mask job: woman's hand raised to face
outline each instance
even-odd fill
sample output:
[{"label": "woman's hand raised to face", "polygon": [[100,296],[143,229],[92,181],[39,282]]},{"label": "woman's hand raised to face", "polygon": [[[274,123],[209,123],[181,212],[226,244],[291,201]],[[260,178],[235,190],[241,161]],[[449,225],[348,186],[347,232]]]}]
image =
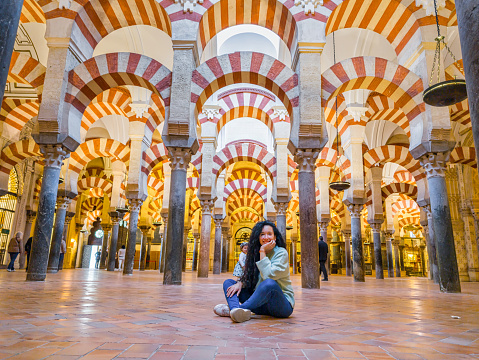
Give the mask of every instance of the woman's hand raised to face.
[{"label": "woman's hand raised to face", "polygon": [[271,241],[261,246],[260,251],[260,259],[262,260],[268,252],[269,253],[276,245],[276,244],[275,240],[271,240]]},{"label": "woman's hand raised to face", "polygon": [[226,293],[227,297],[230,297],[237,293],[238,297],[240,293],[242,288],[242,282],[238,281],[236,284],[229,286]]}]

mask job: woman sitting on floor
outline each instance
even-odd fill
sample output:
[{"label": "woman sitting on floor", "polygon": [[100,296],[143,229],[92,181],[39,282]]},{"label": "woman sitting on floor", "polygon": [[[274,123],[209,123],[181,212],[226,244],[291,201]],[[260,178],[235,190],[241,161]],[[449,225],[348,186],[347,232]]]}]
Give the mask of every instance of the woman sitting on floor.
[{"label": "woman sitting on floor", "polygon": [[222,316],[230,316],[234,322],[243,322],[249,320],[252,312],[258,315],[267,315],[280,318],[287,318],[292,314],[294,305],[294,295],[290,278],[289,258],[285,242],[275,225],[269,221],[263,221],[256,224],[253,229],[250,237],[244,273],[239,281],[229,279],[224,282],[223,288],[228,304],[220,304],[214,307],[215,314]]}]

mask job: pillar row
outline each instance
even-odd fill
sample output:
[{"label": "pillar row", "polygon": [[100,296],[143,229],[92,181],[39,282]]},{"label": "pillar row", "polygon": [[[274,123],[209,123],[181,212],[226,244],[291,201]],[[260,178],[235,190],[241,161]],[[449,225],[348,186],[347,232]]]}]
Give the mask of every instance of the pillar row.
[{"label": "pillar row", "polygon": [[200,246],[198,268],[198,277],[208,277],[209,265],[210,242],[211,232],[211,212],[213,208],[214,204],[214,199],[209,199],[205,200],[199,200],[202,208],[201,233]]},{"label": "pillar row", "polygon": [[109,254],[107,266],[107,271],[115,271],[115,266],[117,249],[119,229],[120,218],[120,214],[115,211],[109,213],[112,225],[111,236],[110,241]]},{"label": "pillar row", "polygon": [[125,258],[125,262],[123,270],[123,275],[132,275],[133,273],[134,262],[136,247],[136,237],[138,226],[138,222],[140,210],[143,203],[143,199],[129,199],[129,210],[130,214],[129,223],[129,231],[127,244],[126,249]]},{"label": "pillar row", "polygon": [[363,209],[363,204],[349,204],[348,209],[350,213],[351,219],[351,229],[353,266],[354,282],[365,282],[363,249],[361,227],[361,213]]},{"label": "pillar row", "polygon": [[222,235],[221,226],[223,219],[220,215],[219,217],[215,215],[214,221],[215,225],[215,240],[214,247],[213,270],[213,274],[220,274],[221,272],[221,268],[222,246]]},{"label": "pillar row", "polygon": [[374,253],[375,261],[375,265],[376,279],[384,279],[383,266],[382,258],[381,237],[381,230],[382,222],[375,223],[370,223],[371,230],[373,235]]}]

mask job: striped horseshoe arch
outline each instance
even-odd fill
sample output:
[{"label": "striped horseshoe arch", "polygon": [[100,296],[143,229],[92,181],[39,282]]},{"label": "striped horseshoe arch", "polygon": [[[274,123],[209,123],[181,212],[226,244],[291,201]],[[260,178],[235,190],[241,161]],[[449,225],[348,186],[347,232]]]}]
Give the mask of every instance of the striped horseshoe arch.
[{"label": "striped horseshoe arch", "polygon": [[224,189],[224,194],[223,201],[226,202],[229,196],[235,191],[241,189],[248,189],[253,191],[259,195],[262,199],[265,204],[267,201],[267,188],[261,183],[255,180],[249,179],[239,179],[232,181],[227,184]]},{"label": "striped horseshoe arch", "polygon": [[153,168],[158,164],[163,162],[168,161],[168,151],[162,142],[152,146],[146,150],[143,154],[143,161],[141,170],[144,174],[148,176]]},{"label": "striped horseshoe arch", "polygon": [[404,226],[413,225],[420,226],[420,216],[406,216],[408,217],[403,217],[398,220],[398,224],[400,228],[403,228]]},{"label": "striped horseshoe arch", "polygon": [[405,183],[391,183],[391,184],[384,186],[381,188],[382,198],[383,204],[387,197],[388,197],[393,194],[402,194],[406,195],[412,199],[416,201],[418,189],[417,191],[417,186],[411,184]]},{"label": "striped horseshoe arch", "polygon": [[403,200],[393,203],[391,208],[393,216],[400,212],[413,214],[413,212],[417,212],[419,214],[420,210],[419,206],[417,204],[414,200],[408,199],[407,200]]},{"label": "striped horseshoe arch", "polygon": [[29,23],[41,23],[46,24],[46,19],[42,9],[38,2],[35,0],[24,0],[22,9],[20,17],[20,21],[22,24]]},{"label": "striped horseshoe arch", "polygon": [[[422,38],[419,23],[411,10],[399,1],[393,0],[346,0],[336,7],[330,16],[326,24],[326,36],[339,29],[350,28],[359,28],[371,30],[385,37],[393,47],[398,57],[401,58],[402,52],[408,49],[416,49],[421,42]],[[358,14],[365,14],[359,17]]]},{"label": "striped horseshoe arch", "polygon": [[208,98],[219,89],[231,84],[238,83],[249,83],[261,86],[274,93],[285,106],[293,120],[295,118],[294,113],[298,111],[299,99],[298,77],[294,72],[282,63],[274,58],[264,54],[252,52],[235,52],[235,53],[218,56],[208,60],[193,71],[192,80],[191,106],[195,111],[194,115],[196,119],[198,115],[202,110],[203,105]]},{"label": "striped horseshoe arch", "polygon": [[399,183],[406,183],[415,185],[417,183],[416,182],[414,178],[410,172],[406,170],[399,170],[394,173],[394,180]]},{"label": "striped horseshoe arch", "polygon": [[89,177],[87,178],[83,178],[79,180],[77,184],[78,192],[83,192],[89,190],[89,189],[98,188],[102,189],[104,193],[109,194],[111,191],[113,186],[111,182],[103,178],[97,177]]},{"label": "striped horseshoe arch", "polygon": [[164,182],[150,175],[147,179],[147,187],[155,192],[155,196],[161,196],[163,195],[164,187]]},{"label": "striped horseshoe arch", "polygon": [[89,140],[81,144],[75,151],[71,153],[69,165],[69,170],[71,170],[78,175],[80,172],[88,162],[99,157],[110,157],[113,161],[117,160],[121,161],[128,167],[129,163],[130,149],[118,141],[111,139],[106,139],[102,138],[98,139]]},{"label": "striped horseshoe arch", "polygon": [[[325,166],[333,168],[336,163],[337,157],[337,152],[335,149],[324,147],[320,153],[316,162],[316,167]],[[350,160],[345,157],[344,155],[340,155],[339,159],[338,159],[340,174],[343,181],[347,180],[351,178],[351,165]]]},{"label": "striped horseshoe arch", "polygon": [[370,150],[364,154],[364,168],[365,172],[374,165],[379,164],[383,164],[387,162],[392,162],[400,165],[407,169],[414,177],[416,182],[426,177],[426,175],[418,160],[415,160],[410,153],[408,148],[400,146],[390,145],[378,147]]},{"label": "striped horseshoe arch", "polygon": [[384,95],[390,98],[399,107],[403,110],[409,122],[419,117],[425,109],[425,105],[422,99],[422,93],[424,89],[422,80],[416,75],[404,67],[389,61],[385,59],[373,57],[357,57],[344,60],[334,65],[323,73],[322,78],[322,97],[324,102],[343,92],[356,89],[368,89]]},{"label": "striped horseshoe arch", "polygon": [[[204,13],[199,23],[199,32],[198,37],[203,50],[208,42],[220,32],[225,29],[232,26],[244,24],[250,24],[262,26],[272,31],[280,37],[291,51],[291,49],[296,36],[296,22],[288,8],[280,2],[275,0],[220,0],[215,3],[213,1],[207,3],[209,4],[214,3]],[[204,7],[208,6],[205,2]]]},{"label": "striped horseshoe arch", "polygon": [[0,159],[1,163],[0,168],[0,173],[8,175],[13,167],[19,163],[27,158],[37,156],[42,156],[41,152],[39,147],[34,140],[30,138],[26,140],[21,140],[11,144],[3,149],[1,153]]},{"label": "striped horseshoe arch", "polygon": [[248,189],[239,189],[232,194],[228,200],[226,208],[227,216],[231,216],[234,211],[241,208],[245,208],[252,209],[259,214],[263,214],[263,206],[264,204],[260,196],[253,191]]},{"label": "striped horseshoe arch", "polygon": [[263,168],[273,183],[276,176],[276,158],[263,147],[257,144],[247,142],[243,142],[228,146],[224,148],[214,156],[212,172],[217,178],[221,172],[230,165],[238,161],[248,161],[256,164]]},{"label": "striped horseshoe arch", "polygon": [[8,82],[13,82],[25,84],[28,84],[36,89],[38,96],[41,97],[45,78],[46,68],[41,63],[24,53],[14,51],[12,54],[7,81]]},{"label": "striped horseshoe arch", "polygon": [[243,221],[251,221],[255,223],[261,221],[262,217],[259,216],[259,215],[247,210],[241,210],[231,215],[230,219],[231,223],[233,223]]},{"label": "striped horseshoe arch", "polygon": [[460,103],[455,104],[449,107],[450,111],[450,115],[451,121],[460,123],[461,125],[470,127],[471,121],[468,100],[466,99]]},{"label": "striped horseshoe arch", "polygon": [[368,104],[368,109],[366,115],[369,119],[369,121],[380,120],[390,121],[403,129],[408,137],[410,137],[410,130],[408,118],[407,118],[402,110],[397,108],[394,102],[389,98],[380,94],[376,94],[370,97],[367,102]]},{"label": "striped horseshoe arch", "polygon": [[68,77],[69,81],[65,97],[65,101],[71,104],[73,109],[77,110],[77,115],[81,117],[90,103],[96,97],[104,91],[124,85],[132,85],[142,87],[152,91],[163,99],[166,108],[169,108],[169,103],[171,80],[171,71],[157,61],[146,56],[132,53],[111,53],[94,57],[80,64],[70,71]]},{"label": "striped horseshoe arch", "polygon": [[81,211],[83,215],[86,212],[98,210],[103,210],[103,199],[94,197],[90,197],[81,203]]},{"label": "striped horseshoe arch", "polygon": [[255,170],[249,169],[238,169],[240,170],[233,171],[229,178],[227,179],[226,184],[226,186],[229,182],[237,180],[248,179],[253,180],[259,182],[265,186],[266,187],[267,186],[267,182],[266,180],[261,173]]},{"label": "striped horseshoe arch", "polygon": [[[34,117],[38,115],[40,104],[39,100],[13,99],[4,99],[2,105],[0,112],[0,121],[12,129],[12,133],[17,133],[21,131],[26,123]],[[5,126],[3,132],[5,135]]]},{"label": "striped horseshoe arch", "polygon": [[475,148],[473,147],[458,147],[454,148],[450,155],[449,162],[449,163],[453,163],[467,165],[472,167],[473,168],[477,168],[477,163],[476,159]]}]

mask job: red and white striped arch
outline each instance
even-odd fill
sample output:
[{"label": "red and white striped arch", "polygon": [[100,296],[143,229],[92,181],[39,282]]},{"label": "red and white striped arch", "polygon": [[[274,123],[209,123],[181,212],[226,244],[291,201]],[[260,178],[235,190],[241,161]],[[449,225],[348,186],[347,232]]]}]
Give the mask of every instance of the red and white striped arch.
[{"label": "red and white striped arch", "polygon": [[142,169],[141,169],[144,174],[148,176],[153,168],[158,164],[168,161],[168,152],[166,148],[163,143],[159,143],[152,146],[146,150],[143,154]]},{"label": "red and white striped arch", "polygon": [[402,110],[396,107],[396,104],[389,98],[381,94],[376,94],[369,97],[367,102],[368,108],[366,115],[369,119],[369,121],[380,120],[390,121],[403,129],[408,137],[410,137],[410,130],[408,118],[407,118]]},{"label": "red and white striped arch", "polygon": [[339,159],[337,158],[338,154],[336,150],[328,147],[324,147],[320,153],[316,162],[316,167],[322,166],[326,166],[332,168],[334,167],[337,161],[338,168],[340,172],[341,178],[344,181],[351,178],[351,165],[350,160],[343,155],[339,155]]},{"label": "red and white striped arch", "polygon": [[259,214],[263,213],[264,204],[263,200],[260,195],[253,190],[249,189],[237,189],[229,196],[226,207],[227,216],[231,216],[234,211],[241,208],[250,208]]},{"label": "red and white striped arch", "polygon": [[94,197],[90,197],[83,201],[80,208],[82,213],[98,210],[103,210],[103,200],[100,198]]},{"label": "red and white striped arch", "polygon": [[381,188],[382,198],[383,204],[387,197],[388,197],[393,194],[402,194],[406,195],[411,198],[411,199],[416,200],[418,191],[416,186],[412,184],[404,183],[391,183],[391,184],[384,186]]},{"label": "red and white striped arch", "polygon": [[[191,201],[189,209],[189,213],[190,217],[192,217],[194,213],[198,210],[202,211],[201,210],[201,205],[200,201],[196,195],[195,195],[193,199]],[[200,218],[201,220],[201,217]]]},{"label": "red and white striped arch", "polygon": [[407,200],[403,200],[393,203],[391,208],[393,216],[400,212],[405,213],[407,213],[413,215],[417,212],[419,215],[420,209],[418,205],[414,200],[408,199]]},{"label": "red and white striped arch", "polygon": [[121,161],[128,167],[129,163],[130,149],[118,141],[111,139],[106,139],[102,138],[98,139],[89,140],[81,144],[75,151],[71,153],[69,165],[69,169],[75,173],[79,174],[80,172],[88,162],[99,157],[108,157],[114,161],[117,160]]},{"label": "red and white striped arch", "polygon": [[249,189],[257,193],[262,199],[266,204],[267,200],[267,190],[266,186],[259,182],[255,180],[245,178],[243,179],[237,179],[233,181],[228,182],[224,189],[224,194],[223,201],[226,202],[229,196],[235,191],[239,189]]},{"label": "red and white striped arch", "polygon": [[[19,99],[4,99],[2,105],[0,112],[0,121],[5,123],[2,134],[4,136],[9,133],[14,134],[18,134],[23,128],[26,123],[38,114],[40,103],[38,100]],[[8,131],[5,126],[9,128]]]},{"label": "red and white striped arch", "polygon": [[69,81],[65,98],[66,102],[72,104],[72,108],[76,111],[78,116],[81,117],[92,100],[103,92],[110,89],[125,85],[132,85],[142,87],[150,90],[154,93],[160,95],[167,109],[169,107],[171,79],[171,71],[157,61],[146,56],[132,53],[111,53],[94,57],[80,64],[70,71],[68,77]]},{"label": "red and white striped arch", "polygon": [[105,193],[103,189],[97,187],[95,188],[90,188],[88,192],[88,196],[90,197],[103,198],[105,195]]},{"label": "red and white striped arch", "polygon": [[14,51],[12,54],[7,81],[8,82],[12,82],[28,84],[36,89],[37,94],[41,97],[45,78],[46,68],[39,62],[28,55],[27,54]]},{"label": "red and white striped arch", "polygon": [[34,140],[30,138],[26,140],[21,140],[11,144],[4,148],[1,152],[0,159],[1,163],[0,168],[0,173],[8,175],[14,166],[27,158],[37,156],[42,156],[41,152],[39,147]]},{"label": "red and white striped arch", "polygon": [[231,215],[230,219],[231,223],[234,223],[244,221],[251,221],[255,223],[261,221],[262,218],[257,214],[247,210],[241,210]]},{"label": "red and white striped arch", "polygon": [[341,218],[344,218],[347,210],[343,202],[335,198],[332,198],[330,202],[330,209],[335,211],[337,215]]},{"label": "red and white striped arch", "polygon": [[220,32],[225,29],[232,26],[244,24],[252,24],[264,27],[272,31],[278,35],[291,50],[293,44],[296,36],[296,22],[292,14],[287,7],[294,8],[294,4],[289,2],[281,3],[283,2],[272,0],[226,0],[204,2],[203,7],[208,9],[204,13],[199,23],[199,32],[198,37],[203,50],[208,42]]},{"label": "red and white striped arch", "polygon": [[200,178],[198,177],[189,177],[187,178],[186,189],[190,189],[195,190],[199,188],[200,182]]},{"label": "red and white striped arch", "polygon": [[97,218],[101,218],[102,210],[94,210],[96,211],[91,211],[87,213],[87,226],[91,226],[93,222],[97,220]]},{"label": "red and white striped arch", "polygon": [[407,169],[414,177],[415,180],[418,181],[426,176],[426,175],[418,160],[415,160],[410,153],[408,148],[400,146],[390,145],[386,145],[369,150],[363,157],[364,161],[364,168],[366,173],[369,168],[377,164],[384,164],[388,162],[392,162],[400,165]]},{"label": "red and white striped arch", "polygon": [[255,170],[251,169],[240,169],[232,172],[230,176],[226,181],[226,185],[233,181],[247,179],[255,181],[260,183],[266,187],[267,186],[267,182],[266,180],[261,173]]},{"label": "red and white striped arch", "polygon": [[218,56],[208,60],[199,66],[192,74],[191,101],[191,107],[196,118],[201,111],[206,100],[218,90],[228,85],[239,83],[249,83],[261,86],[275,94],[284,105],[293,119],[295,118],[294,113],[298,111],[299,99],[298,76],[289,68],[279,61],[267,55],[253,52],[235,52],[235,53]]},{"label": "red and white striped arch", "polygon": [[243,143],[237,143],[233,145],[230,145],[224,148],[215,155],[213,159],[213,165],[212,172],[217,178],[221,172],[227,167],[237,161],[248,161],[256,164],[263,168],[270,177],[273,182],[276,176],[276,158],[263,147],[257,144],[248,142]]},{"label": "red and white striped arch", "polygon": [[[98,43],[109,34],[118,29],[138,25],[145,25],[157,28],[171,36],[171,23],[168,15],[161,5],[157,1],[151,0],[117,0],[113,2],[105,0],[93,0],[87,1],[84,0],[72,2],[70,10],[63,12],[68,14],[62,15],[74,19],[74,24],[72,30],[72,38],[81,38],[85,39],[79,44],[85,44],[83,49],[84,53],[92,53]],[[44,5],[44,9],[47,18],[56,17],[59,11],[58,6],[52,7],[49,3],[48,7]]]},{"label": "red and white striped arch", "polygon": [[417,183],[416,182],[413,176],[409,171],[405,170],[399,170],[394,173],[394,180],[399,183],[406,183],[415,185]]},{"label": "red and white striped arch", "polygon": [[384,95],[390,98],[399,107],[403,110],[409,122],[420,116],[425,110],[425,105],[422,99],[422,93],[424,89],[422,81],[417,75],[402,66],[381,58],[371,57],[357,57],[344,60],[334,65],[323,73],[322,78],[322,95],[323,101],[327,101],[333,97],[345,91],[357,89],[368,89]]},{"label": "red and white striped arch", "polygon": [[470,127],[471,121],[468,100],[466,99],[461,102],[453,105],[449,107],[450,111],[450,115],[451,121],[460,123],[461,125]]},{"label": "red and white striped arch", "polygon": [[477,162],[476,158],[475,149],[474,147],[457,147],[455,148],[454,148],[450,155],[449,162],[450,163],[462,164],[470,166],[474,168],[477,168]]},{"label": "red and white striped arch", "polygon": [[149,175],[147,179],[147,187],[153,191],[155,192],[155,196],[161,196],[163,195],[164,187],[164,182],[157,178],[153,176]]},{"label": "red and white striped arch", "polygon": [[359,28],[371,30],[385,37],[390,43],[394,49],[399,58],[404,50],[415,50],[420,44],[422,39],[420,25],[412,11],[399,1],[393,0],[346,0],[336,7],[328,19],[326,26],[326,35],[340,29],[349,28]]},{"label": "red and white striped arch", "polygon": [[86,177],[88,178],[83,178],[78,181],[77,186],[79,192],[83,192],[90,189],[94,188],[98,188],[102,189],[104,193],[108,194],[111,192],[112,188],[112,183],[106,179],[105,178],[95,177]]},{"label": "red and white striped arch", "polygon": [[420,226],[420,216],[407,216],[399,219],[398,222],[399,227],[402,228],[405,226],[412,225]]},{"label": "red and white striped arch", "polygon": [[36,0],[24,0],[22,9],[20,17],[20,21],[22,24],[29,23],[41,23],[45,24],[46,22],[45,15],[40,5]]}]

